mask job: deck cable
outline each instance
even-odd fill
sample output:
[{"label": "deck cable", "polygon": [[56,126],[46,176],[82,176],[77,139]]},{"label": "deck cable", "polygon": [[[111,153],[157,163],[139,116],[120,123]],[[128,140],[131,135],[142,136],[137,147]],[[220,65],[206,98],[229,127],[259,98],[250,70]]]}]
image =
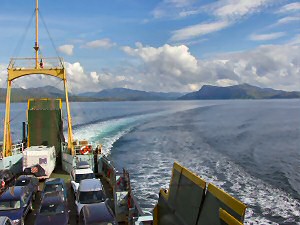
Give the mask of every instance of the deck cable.
[{"label": "deck cable", "polygon": [[18,57],[20,52],[23,45],[29,29],[35,15],[35,11],[34,11],[23,33],[23,34],[19,40],[16,46],[16,47],[13,52],[12,56]]},{"label": "deck cable", "polygon": [[51,36],[47,26],[43,17],[42,13],[39,11],[41,19],[43,23],[45,28],[48,35],[53,48],[54,48],[56,55],[58,58],[62,67],[64,68],[64,65],[60,57],[59,56],[57,49],[55,45],[52,37]]}]

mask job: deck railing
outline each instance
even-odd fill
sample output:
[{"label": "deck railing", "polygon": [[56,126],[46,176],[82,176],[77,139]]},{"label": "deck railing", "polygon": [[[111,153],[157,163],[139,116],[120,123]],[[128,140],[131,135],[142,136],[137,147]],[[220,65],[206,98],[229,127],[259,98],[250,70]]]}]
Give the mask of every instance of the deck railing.
[{"label": "deck railing", "polygon": [[[34,58],[12,58],[8,67],[10,69],[17,69],[15,70],[22,69],[30,69],[35,68],[36,64],[36,59]],[[61,68],[63,62],[61,58],[57,58],[53,57],[51,58],[47,58],[41,57],[39,62],[40,68],[46,69]]]},{"label": "deck railing", "polygon": [[[11,155],[15,155],[20,154],[23,152],[24,148],[24,146],[25,146],[23,142],[19,142],[17,143],[12,145],[11,148]],[[1,141],[0,146],[0,159],[4,158],[3,157],[3,144]]]}]

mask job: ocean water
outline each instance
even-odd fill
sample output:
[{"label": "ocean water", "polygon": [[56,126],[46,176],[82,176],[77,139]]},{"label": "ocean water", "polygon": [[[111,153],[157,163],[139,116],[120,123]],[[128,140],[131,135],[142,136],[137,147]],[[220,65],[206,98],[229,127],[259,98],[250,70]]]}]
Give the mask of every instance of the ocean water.
[{"label": "ocean water", "polygon": [[[160,187],[168,187],[173,162],[177,161],[190,169],[209,182],[213,183],[222,188],[248,205],[246,213],[245,224],[300,224],[300,119],[300,100],[231,100],[229,101],[172,101],[150,102],[115,102],[75,103],[71,104],[72,117],[74,125],[74,136],[80,139],[84,138],[96,143],[102,143],[106,154],[110,156],[118,168],[126,167],[129,171],[131,176],[133,190],[144,210],[151,211],[158,197]],[[25,120],[26,103],[12,104],[12,127],[14,140],[20,138],[21,121]],[[4,115],[4,104],[0,106],[2,126]]]}]

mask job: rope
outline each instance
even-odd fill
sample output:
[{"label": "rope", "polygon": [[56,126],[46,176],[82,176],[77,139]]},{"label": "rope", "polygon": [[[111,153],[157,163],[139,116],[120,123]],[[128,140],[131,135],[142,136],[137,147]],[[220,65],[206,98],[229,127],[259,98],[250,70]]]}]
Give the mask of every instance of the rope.
[{"label": "rope", "polygon": [[21,37],[21,38],[18,42],[18,44],[17,44],[15,49],[14,50],[12,55],[16,57],[18,57],[18,56],[23,45],[25,40],[25,38],[27,35],[29,28],[32,23],[35,13],[35,11],[34,11],[30,19],[28,24],[27,25],[23,34]]},{"label": "rope", "polygon": [[41,19],[45,27],[47,33],[51,42],[53,48],[54,48],[56,55],[58,58],[60,62],[62,67],[64,67],[63,63],[60,57],[59,56],[57,49],[51,36],[47,26],[44,20],[41,12],[39,11]]}]

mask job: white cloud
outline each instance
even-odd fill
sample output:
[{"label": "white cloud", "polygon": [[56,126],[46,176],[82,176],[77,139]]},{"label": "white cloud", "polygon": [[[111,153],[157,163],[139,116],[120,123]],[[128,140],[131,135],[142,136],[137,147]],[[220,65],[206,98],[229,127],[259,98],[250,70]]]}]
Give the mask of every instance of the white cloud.
[{"label": "white cloud", "polygon": [[221,30],[229,26],[230,24],[229,22],[225,21],[216,21],[218,22],[209,23],[205,23],[189,26],[179,30],[173,31],[173,34],[171,38],[172,41],[179,41],[191,39],[208,34],[214,32]]},{"label": "white cloud", "polygon": [[300,45],[300,34],[298,34],[292,38],[288,43],[290,45]]},{"label": "white cloud", "polygon": [[127,46],[123,48],[124,52],[131,56],[141,60],[140,66],[135,73],[137,78],[136,87],[138,86],[145,90],[164,91],[193,91],[205,84],[225,86],[237,84],[246,83],[263,87],[268,87],[286,90],[299,90],[300,81],[298,77],[300,70],[299,62],[300,58],[299,52],[300,46],[284,45],[274,45],[262,46],[250,51],[224,54],[216,56],[215,59],[197,60],[189,51],[188,47],[184,46],[174,46],[166,45],[156,48],[139,44],[139,47],[133,48]]},{"label": "white cloud", "polygon": [[219,79],[221,80],[217,80],[216,83],[218,86],[226,87],[227,86],[237,85],[238,83],[238,81],[229,79]]},{"label": "white cloud", "polygon": [[272,3],[272,0],[242,0],[244,1],[238,0],[224,0],[222,1],[218,1],[217,3],[213,3],[207,7],[214,9],[213,10],[213,14],[220,18],[234,19],[235,20],[239,19],[247,15],[248,15],[259,12],[261,9],[267,6],[271,3]]},{"label": "white cloud", "polygon": [[164,0],[158,4],[156,8],[152,11],[152,14],[155,19],[161,19],[159,18],[169,17],[169,18],[173,17],[177,17],[178,12],[183,8],[188,7],[192,5],[197,1],[195,0]]},{"label": "white cloud", "polygon": [[174,41],[183,40],[187,40],[195,38],[215,32],[219,31],[233,25],[238,22],[244,19],[248,16],[252,14],[257,13],[266,7],[272,4],[272,0],[242,0],[244,1],[236,0],[222,0],[199,7],[195,9],[184,9],[177,15],[180,17],[184,17],[201,13],[207,13],[214,17],[215,22],[205,22],[190,26],[188,26],[172,32],[171,40]]},{"label": "white cloud", "polygon": [[93,40],[95,41],[88,42],[85,44],[81,46],[84,48],[107,48],[107,49],[112,47],[116,45],[117,44],[113,42],[108,38],[104,38],[106,39]]},{"label": "white cloud", "polygon": [[278,13],[288,13],[296,11],[300,11],[300,2],[292,2],[294,3],[290,3],[283,6],[276,12]]},{"label": "white cloud", "polygon": [[275,25],[274,26],[278,25],[282,25],[294,22],[299,22],[300,20],[300,15],[295,15],[297,16],[289,16],[279,19]]},{"label": "white cloud", "polygon": [[250,40],[257,41],[261,41],[272,40],[277,39],[286,35],[286,33],[282,32],[274,32],[276,33],[262,34],[252,34],[249,38]]},{"label": "white cloud", "polygon": [[[184,45],[175,46],[165,45],[158,47],[146,46],[137,42],[135,47],[131,47],[127,46],[122,48],[127,55],[131,56],[134,63],[131,63],[131,59],[122,66],[104,71],[86,71],[79,62],[71,63],[66,63],[67,74],[70,90],[74,93],[93,91],[98,91],[105,88],[124,87],[135,89],[150,91],[172,91],[185,92],[198,90],[202,85],[207,84],[225,86],[236,84],[247,83],[263,87],[268,87],[286,90],[299,90],[300,84],[299,76],[300,72],[300,40],[299,35],[294,38],[294,42],[284,45],[269,45],[261,46],[249,51],[230,53],[215,56],[211,59],[200,60],[193,56],[188,47]],[[44,76],[30,76],[30,77],[18,79],[18,83],[17,87],[30,87],[37,85],[41,86],[62,84],[63,83],[53,77],[47,78]],[[0,65],[1,85],[5,87],[6,65]]]},{"label": "white cloud", "polygon": [[61,45],[63,46],[59,46],[58,49],[59,51],[67,55],[72,55],[73,53],[74,45]]}]

